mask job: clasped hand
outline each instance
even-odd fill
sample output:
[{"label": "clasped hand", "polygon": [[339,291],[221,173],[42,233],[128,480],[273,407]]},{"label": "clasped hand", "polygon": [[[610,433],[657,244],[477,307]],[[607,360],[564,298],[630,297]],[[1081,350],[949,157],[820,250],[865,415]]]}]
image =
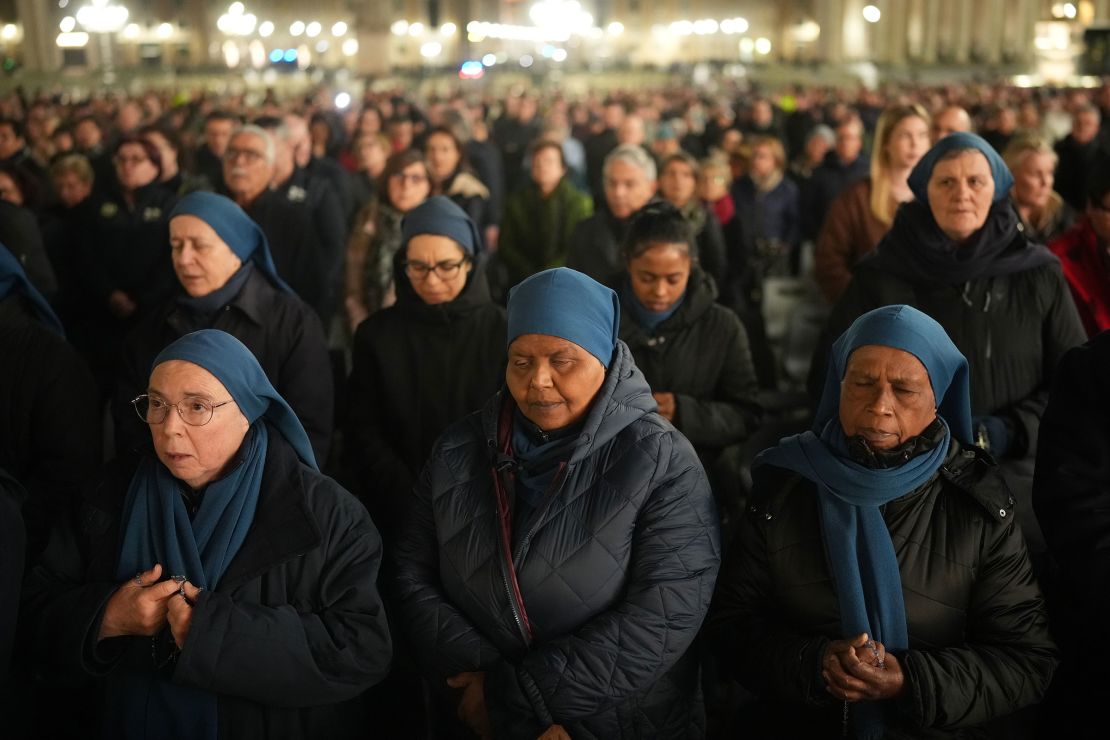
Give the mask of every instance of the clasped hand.
[{"label": "clasped hand", "polygon": [[168,624],[178,648],[183,648],[190,628],[193,611],[192,605],[201,590],[189,582],[179,583],[173,580],[160,581],[163,570],[161,564],[155,564],[152,568],[123,583],[112,596],[107,603],[98,636],[99,640],[120,636],[154,636]]},{"label": "clasped hand", "polygon": [[851,702],[863,700],[876,701],[894,698],[901,694],[904,687],[904,675],[897,659],[886,651],[882,643],[872,642],[865,632],[849,640],[836,640],[829,644],[822,659],[822,676],[826,683],[826,690],[840,700]]}]

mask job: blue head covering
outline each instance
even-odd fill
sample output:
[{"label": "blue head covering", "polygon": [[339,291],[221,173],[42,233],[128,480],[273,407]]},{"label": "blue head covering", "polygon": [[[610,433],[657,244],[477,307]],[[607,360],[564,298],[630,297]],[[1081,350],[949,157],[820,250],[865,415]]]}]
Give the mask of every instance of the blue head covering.
[{"label": "blue head covering", "polygon": [[526,279],[510,290],[507,308],[507,344],[511,345],[517,337],[527,334],[541,334],[559,337],[578,345],[593,355],[608,369],[617,344],[620,318],[619,300],[615,292],[584,274],[565,267],[545,270]]},{"label": "blue head covering", "polygon": [[287,293],[295,293],[279,275],[270,252],[265,234],[255,221],[232,200],[219,194],[198,191],[189,194],[181,199],[170,214],[170,220],[177,216],[186,215],[194,216],[206,222],[243,262],[252,261],[266,276],[275,287]]},{"label": "blue head covering", "polygon": [[[968,363],[936,320],[909,306],[896,305],[876,309],[861,316],[834,344],[825,386],[812,431],[784,439],[758,456],[755,465],[770,464],[789,469],[814,482],[818,490],[822,533],[840,607],[842,634],[846,639],[865,632],[895,654],[908,648],[908,634],[899,568],[895,550],[879,506],[913,491],[931,479],[946,459],[951,435],[968,444],[971,439]],[[872,469],[856,463],[848,456],[848,445],[838,414],[841,381],[853,350],[866,345],[882,345],[907,351],[919,359],[927,370],[945,429],[944,440],[931,450],[894,469]],[[856,705],[857,737],[881,738],[884,725],[881,706],[865,702]]]},{"label": "blue head covering", "polygon": [[[256,512],[268,445],[268,425],[257,423],[263,417],[270,421],[306,465],[317,468],[306,432],[286,402],[275,390],[251,352],[240,341],[225,332],[210,329],[191,333],[175,341],[159,354],[152,367],[171,360],[185,360],[206,369],[221,382],[251,425],[229,473],[208,485],[196,514],[191,520],[182,497],[181,484],[158,459],[143,460],[132,479],[123,510],[123,536],[116,576],[122,581],[161,562],[165,576],[181,575],[202,588],[215,589],[245,540]],[[176,685],[157,674],[130,675],[123,690],[112,700],[123,703],[119,709],[131,737],[156,736],[173,726],[178,737],[217,738],[216,696],[208,692]]]},{"label": "blue head covering", "polygon": [[42,324],[60,336],[65,336],[62,324],[45,298],[30,282],[20,262],[4,244],[0,242],[0,301],[4,300],[14,293],[20,293],[28,300]]},{"label": "blue head covering", "polygon": [[961,150],[975,150],[981,152],[986,158],[990,167],[995,189],[992,201],[996,203],[1007,198],[1014,183],[1012,175],[1002,158],[988,142],[978,135],[967,132],[956,132],[943,137],[928,151],[912,170],[908,180],[908,184],[916,199],[921,203],[928,204],[928,183],[937,162],[949,152]]},{"label": "blue head covering", "polygon": [[469,256],[474,257],[482,250],[483,244],[476,226],[466,212],[448,197],[440,195],[429,198],[406,214],[402,221],[402,244],[406,245],[412,237],[422,234],[431,234],[445,236],[456,242]]}]

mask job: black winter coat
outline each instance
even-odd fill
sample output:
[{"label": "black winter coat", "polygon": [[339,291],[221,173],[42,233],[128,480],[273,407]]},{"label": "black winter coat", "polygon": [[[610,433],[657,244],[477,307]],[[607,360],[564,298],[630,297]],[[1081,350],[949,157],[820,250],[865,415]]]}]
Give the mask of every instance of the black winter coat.
[{"label": "black winter coat", "polygon": [[[508,533],[507,501],[496,496],[492,468],[500,418],[512,404],[505,391],[494,396],[483,409],[454,425],[442,436],[418,483],[412,517],[395,552],[401,612],[430,684],[437,689],[459,671],[486,671],[485,696],[496,738],[533,739],[557,722],[576,740],[702,737],[704,729],[696,653],[691,648],[709,602],[720,558],[717,516],[705,474],[689,442],[655,412],[656,405],[626,346],[621,342],[561,476],[561,484],[527,520],[525,532]],[[510,588],[515,575],[520,597]],[[508,541],[517,542],[510,556]]]},{"label": "black winter coat", "polygon": [[345,423],[345,457],[349,471],[355,476],[355,487],[388,541],[392,541],[415,482],[437,439],[449,425],[476,410],[502,385],[505,373],[507,328],[504,310],[491,301],[482,268],[475,268],[460,295],[447,304],[427,305],[418,297],[400,266],[406,252],[400,250],[395,261],[394,279],[398,295],[397,304],[374,313],[358,327],[353,341],[352,368],[348,386],[349,400]]},{"label": "black winter coat", "polygon": [[1081,347],[1069,350],[1057,368],[1050,399],[1043,417],[1033,490],[1033,504],[1055,565],[1054,576],[1046,587],[1055,632],[1061,644],[1064,659],[1059,675],[1063,711],[1051,717],[1054,726],[1060,727],[1060,737],[1097,737],[1104,733],[1105,700],[1110,694],[1110,676],[1105,668],[1110,660],[1110,645],[1098,636],[1110,621],[1110,418],[1110,393],[1106,387],[1110,371],[1110,332],[1103,332]]},{"label": "black winter coat", "polygon": [[593,215],[579,222],[573,230],[570,240],[570,246],[566,259],[566,266],[581,272],[602,283],[609,284],[624,270],[624,262],[621,252],[621,245],[628,228],[628,220],[621,221],[612,216],[605,206],[596,209]]},{"label": "black winter coat", "polygon": [[[333,427],[334,392],[332,372],[324,332],[319,319],[300,298],[276,289],[260,271],[253,270],[240,292],[216,314],[206,328],[220,329],[236,337],[253,353],[272,384],[297,415],[309,436],[318,463],[322,468],[327,461]],[[191,322],[188,313],[172,299],[150,315],[130,333],[125,342],[122,368],[117,385],[115,407],[117,450],[130,450],[138,443],[149,446],[150,430],[136,415],[129,401],[146,391],[155,357],[168,345],[185,334],[200,328]]]},{"label": "black winter coat", "polygon": [[[978,449],[963,450],[953,441],[947,460],[934,477],[914,491],[883,506],[883,512],[900,567],[910,647],[897,657],[905,677],[905,693],[887,704],[887,737],[897,738],[978,737],[989,722],[1041,700],[1056,665],[1056,650],[1048,630],[1047,613],[1022,536],[1013,516],[1014,499],[990,458]],[[752,504],[741,523],[720,579],[708,628],[740,682],[759,697],[743,728],[749,738],[841,738],[844,705],[826,693],[820,664],[829,641],[842,638],[838,603],[821,532],[818,495],[815,484],[779,467],[756,468]]]},{"label": "black winter coat", "polygon": [[758,386],[746,332],[735,313],[715,303],[716,290],[711,279],[696,267],[691,273],[685,299],[678,309],[651,335],[636,322],[629,302],[636,299],[623,289],[620,337],[627,344],[653,392],[675,393],[676,407],[674,425],[694,446],[707,464],[722,448],[746,439],[759,422],[761,413],[757,400]]},{"label": "black winter coat", "polygon": [[[271,428],[260,497],[250,532],[215,590],[202,591],[196,600],[189,635],[178,658],[165,669],[179,685],[203,688],[218,695],[219,737],[229,740],[245,738],[364,738],[368,730],[358,695],[386,675],[391,655],[391,643],[376,580],[381,558],[381,539],[362,505],[332,480],[302,464],[280,434]],[[122,510],[132,471],[121,465],[88,497],[74,530],[80,553],[54,549],[33,569],[25,589],[24,612],[37,615],[33,623],[41,673],[58,678],[85,675],[111,683],[122,671],[152,672],[152,638],[114,637],[93,648],[107,601],[119,586],[115,574],[120,545]],[[88,718],[74,717],[88,733]]]}]

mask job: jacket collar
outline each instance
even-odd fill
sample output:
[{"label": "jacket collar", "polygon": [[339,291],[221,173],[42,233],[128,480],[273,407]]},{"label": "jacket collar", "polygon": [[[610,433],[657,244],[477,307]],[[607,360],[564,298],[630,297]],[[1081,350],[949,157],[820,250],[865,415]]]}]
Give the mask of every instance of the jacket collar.
[{"label": "jacket collar", "polygon": [[[271,287],[265,276],[261,274],[259,270],[252,270],[243,288],[225,305],[229,308],[233,307],[257,325],[262,326],[264,322],[266,308],[272,295],[267,295],[267,288]],[[166,318],[166,323],[178,333],[186,333],[191,330],[190,325],[182,314],[184,309],[174,304]]]}]

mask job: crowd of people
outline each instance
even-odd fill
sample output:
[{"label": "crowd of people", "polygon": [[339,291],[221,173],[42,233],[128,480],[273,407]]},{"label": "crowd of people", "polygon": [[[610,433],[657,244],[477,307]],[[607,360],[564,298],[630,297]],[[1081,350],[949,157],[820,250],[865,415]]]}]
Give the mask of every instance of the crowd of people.
[{"label": "crowd of people", "polygon": [[[1110,82],[1091,90],[972,85],[881,90],[648,89],[574,98],[523,91],[438,98],[368,90],[360,105],[337,111],[323,89],[301,97],[99,93],[85,99],[19,90],[0,99],[0,697],[14,738],[77,736],[494,738],[1101,737],[1098,699],[1110,696],[1096,631],[1110,616],[1106,461],[1110,415],[1101,381],[1110,343]],[[775,278],[810,282],[823,329],[811,348],[808,378],[787,371],[782,349],[769,335],[765,293]]]}]

